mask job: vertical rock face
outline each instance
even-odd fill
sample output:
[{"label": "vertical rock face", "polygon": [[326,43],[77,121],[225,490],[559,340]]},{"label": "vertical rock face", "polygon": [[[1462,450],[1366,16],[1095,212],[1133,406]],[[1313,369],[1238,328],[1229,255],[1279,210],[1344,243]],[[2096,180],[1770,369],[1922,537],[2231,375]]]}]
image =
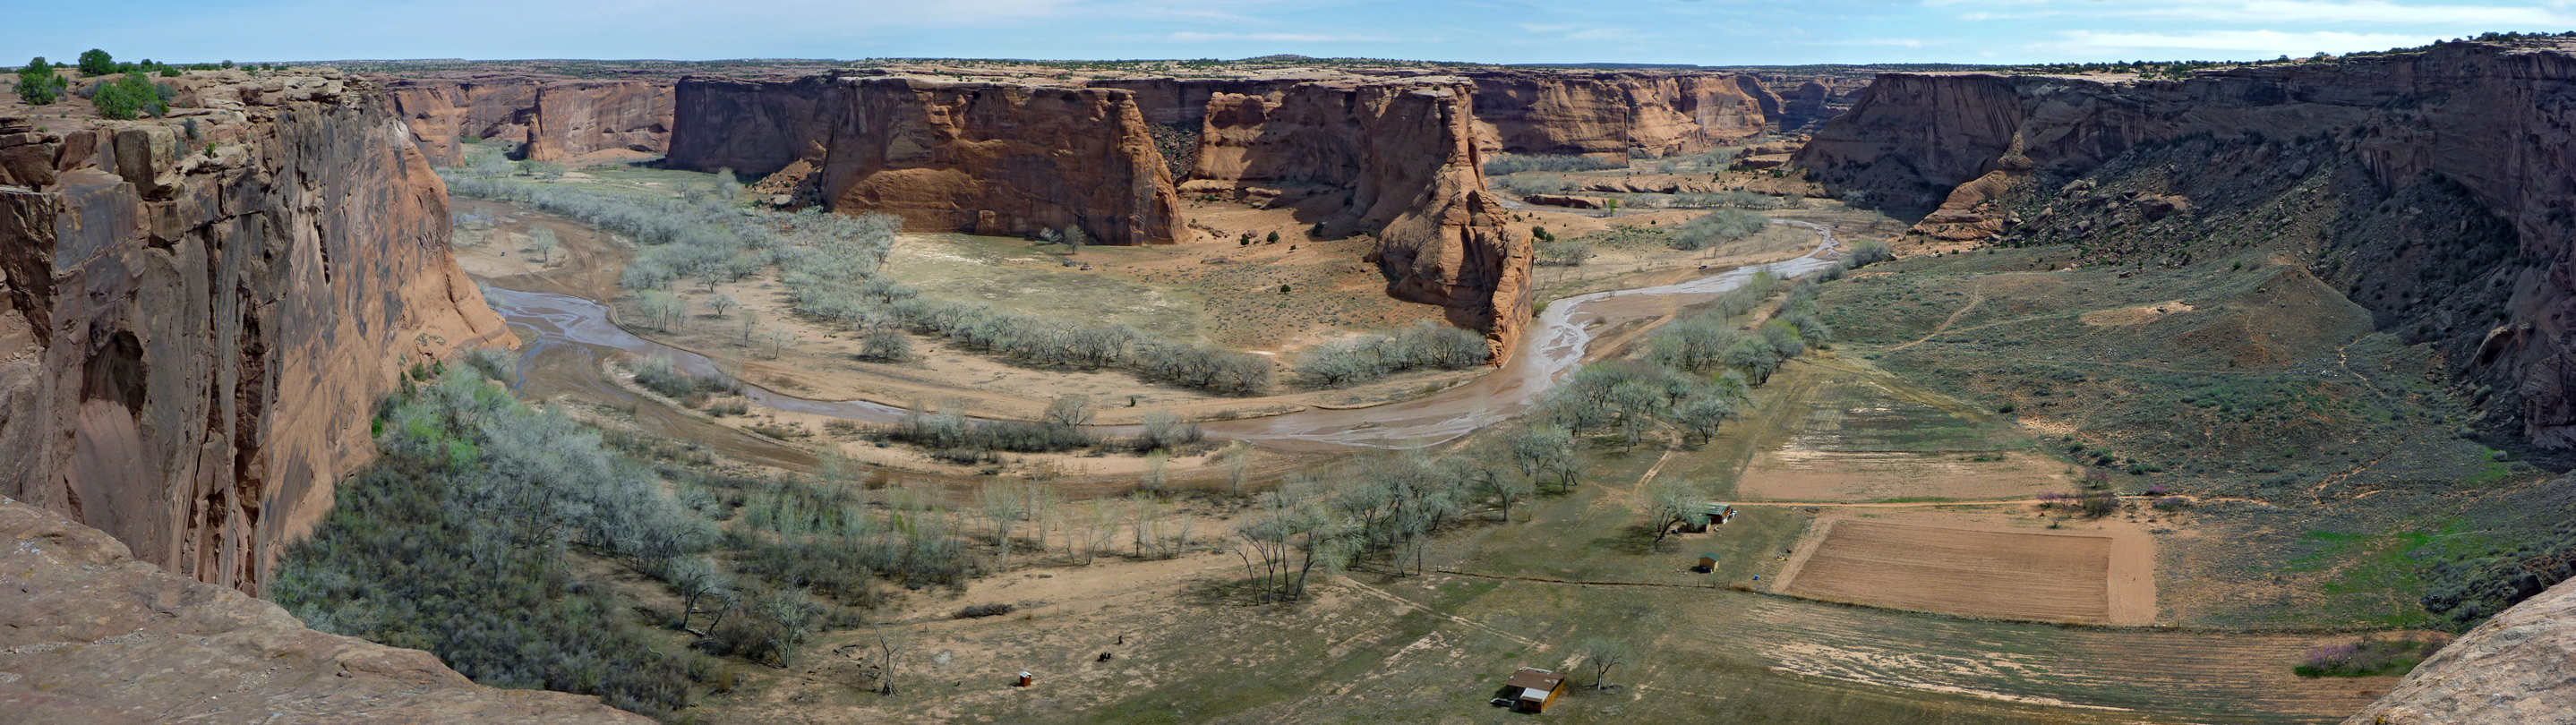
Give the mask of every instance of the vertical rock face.
[{"label": "vertical rock face", "polygon": [[0,457],[0,494],[61,512],[120,538],[141,558],[198,580],[257,592],[279,543],[305,532],[326,513],[335,479],[372,455],[372,406],[395,387],[403,365],[507,337],[507,332],[449,256],[445,191],[378,90],[366,82],[334,76],[248,78],[228,73],[191,90],[182,119],[129,122],[54,120],[54,132],[37,132],[27,120],[0,119],[0,160],[50,159],[45,165],[10,165],[0,184]]},{"label": "vertical rock face", "polygon": [[476,685],[427,654],[309,630],[277,606],[231,590],[173,575],[135,558],[115,539],[51,512],[0,497],[0,570],[8,571],[8,594],[0,602],[0,720],[28,723],[142,724],[175,722],[584,724],[649,725],[650,719],[606,707],[594,697],[530,690],[506,690]]},{"label": "vertical rock face", "polygon": [[[1099,241],[1115,244],[1175,243],[1196,234],[1176,218],[1178,193],[1239,192],[1273,206],[1296,206],[1302,217],[1338,233],[1376,233],[1391,295],[1445,306],[1456,323],[1486,332],[1498,351],[1511,344],[1528,309],[1528,243],[1503,232],[1478,164],[1472,83],[1456,76],[1403,79],[1336,76],[1322,79],[1215,80],[1130,79],[1085,86],[990,82],[958,83],[903,77],[811,77],[786,82],[694,77],[679,82],[669,162],[676,167],[766,174],[800,164],[813,170],[809,196],[837,211],[877,211],[903,216],[909,228],[1015,235],[1078,225]],[[1156,144],[1155,125],[1186,132],[1188,159],[1174,164]]]},{"label": "vertical rock face", "polygon": [[1852,110],[1827,124],[1797,159],[1831,190],[1866,190],[1888,200],[1944,207],[1943,224],[1975,223],[1975,202],[1951,191],[1994,172],[2078,175],[2140,144],[2204,133],[2218,137],[2327,138],[2382,185],[2392,188],[2428,171],[2454,180],[2515,230],[2524,253],[2549,261],[2536,283],[2516,287],[2505,321],[2495,326],[2466,373],[2499,382],[2518,401],[2492,413],[2518,417],[2523,435],[2543,447],[2576,448],[2576,341],[2567,328],[2576,315],[2576,160],[2576,133],[2566,120],[2576,113],[2576,48],[2555,39],[2517,43],[2453,42],[2420,51],[2206,71],[2182,81],[2111,81],[2074,77],[1973,74],[1886,74],[1870,87]]},{"label": "vertical rock face", "polygon": [[1215,93],[1209,99],[1195,164],[1185,191],[1254,190],[1320,213],[1317,222],[1338,233],[1377,232],[1379,246],[1370,256],[1390,280],[1389,293],[1399,299],[1443,306],[1452,324],[1485,332],[1497,356],[1509,350],[1530,310],[1530,243],[1504,232],[1499,205],[1486,190],[1474,122],[1474,87],[1456,77],[1300,83],[1258,93]]},{"label": "vertical rock face", "polygon": [[435,165],[462,164],[460,137],[524,142],[524,158],[544,162],[568,161],[607,151],[661,153],[667,148],[672,121],[672,87],[666,82],[643,80],[590,81],[523,75],[491,74],[471,76],[386,79],[383,84],[398,114],[403,118],[424,155]]},{"label": "vertical rock face", "polygon": [[1604,73],[1507,71],[1470,74],[1475,84],[1475,118],[1498,149],[1515,152],[1556,154],[1623,153],[1635,148],[1656,155],[1696,153],[1768,130],[1782,113],[1781,100],[1752,76],[1716,73]]}]

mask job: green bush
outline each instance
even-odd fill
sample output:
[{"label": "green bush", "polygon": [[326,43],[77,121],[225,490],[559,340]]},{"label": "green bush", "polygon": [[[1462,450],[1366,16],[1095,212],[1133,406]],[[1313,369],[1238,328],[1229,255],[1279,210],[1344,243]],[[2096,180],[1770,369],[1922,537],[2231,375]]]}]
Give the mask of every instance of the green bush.
[{"label": "green bush", "polygon": [[143,115],[165,115],[168,107],[162,88],[140,73],[129,73],[98,89],[91,99],[101,117],[119,120],[131,120]]},{"label": "green bush", "polygon": [[1669,234],[1669,242],[1673,248],[1686,251],[1698,250],[1750,236],[1762,230],[1769,222],[1769,217],[1758,213],[1739,209],[1724,209],[1700,216],[1674,228]]},{"label": "green bush", "polygon": [[33,106],[48,105],[57,102],[68,83],[54,71],[51,65],[41,56],[32,59],[28,65],[19,71],[15,89],[22,101]]}]

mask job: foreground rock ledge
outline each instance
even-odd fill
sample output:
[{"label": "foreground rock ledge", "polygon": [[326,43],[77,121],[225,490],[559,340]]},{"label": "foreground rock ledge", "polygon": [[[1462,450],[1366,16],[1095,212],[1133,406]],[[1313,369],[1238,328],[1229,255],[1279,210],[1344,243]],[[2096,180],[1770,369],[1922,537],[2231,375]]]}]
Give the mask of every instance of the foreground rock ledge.
[{"label": "foreground rock ledge", "polygon": [[2576,723],[2576,671],[2569,667],[2576,659],[2576,580],[2566,581],[2510,609],[2467,633],[2418,667],[2392,691],[2348,720],[2344,725],[2483,725]]},{"label": "foreground rock ledge", "polygon": [[583,723],[648,724],[648,718],[606,707],[593,697],[543,691],[498,689],[475,684],[428,654],[310,630],[276,606],[229,589],[176,576],[135,558],[116,539],[57,514],[0,496],[0,722],[101,724],[190,722],[315,723]]}]

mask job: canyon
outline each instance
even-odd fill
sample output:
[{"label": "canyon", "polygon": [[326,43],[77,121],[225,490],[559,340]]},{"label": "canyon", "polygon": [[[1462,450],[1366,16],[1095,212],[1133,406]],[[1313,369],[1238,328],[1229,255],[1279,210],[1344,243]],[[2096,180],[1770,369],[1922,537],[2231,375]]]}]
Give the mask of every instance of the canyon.
[{"label": "canyon", "polygon": [[[2553,44],[2450,43],[2419,51],[2206,70],[2175,80],[2003,73],[1887,73],[1864,88],[1829,76],[1674,71],[1312,70],[1222,78],[1102,77],[884,66],[813,74],[590,79],[499,73],[390,78],[327,73],[190,75],[168,119],[0,118],[0,437],[0,525],[17,549],[0,553],[19,595],[0,609],[0,703],[36,702],[47,716],[115,721],[132,702],[176,712],[228,712],[205,702],[250,693],[270,709],[323,720],[362,698],[394,720],[628,721],[588,698],[477,687],[425,654],[310,631],[256,599],[281,548],[309,531],[330,508],[334,483],[373,457],[372,411],[423,367],[467,348],[516,342],[450,256],[446,191],[429,167],[461,163],[471,142],[516,141],[528,161],[577,164],[664,154],[668,168],[763,177],[751,188],[782,205],[899,215],[910,229],[1024,237],[1076,228],[1100,244],[1147,245],[1207,241],[1188,213],[1202,196],[1285,210],[1327,235],[1368,235],[1389,296],[1441,307],[1452,324],[1480,331],[1497,358],[1520,345],[1536,304],[1532,240],[1488,187],[1483,162],[1496,153],[1690,155],[1821,123],[1791,163],[1831,192],[1921,212],[1904,243],[1943,253],[2001,244],[2037,229],[2082,235],[2077,207],[2128,209],[2122,223],[2187,220],[2218,206],[2182,163],[2272,165],[2287,177],[2342,168],[2389,189],[2447,177],[2507,230],[2522,255],[2481,269],[2507,318],[2486,320],[2486,296],[2450,307],[2374,306],[2382,326],[2419,326],[2464,382],[2495,386],[2485,415],[2539,449],[2576,448],[2576,344],[2561,319],[2576,302],[2575,153],[2565,111],[2576,101],[2576,52]],[[2529,719],[2567,711],[2571,688],[2549,668],[2568,654],[2573,584],[2560,584],[2468,633],[2351,723]],[[121,675],[177,667],[193,675],[185,686],[145,692]],[[2236,145],[2168,164],[2141,155],[2215,140]],[[2319,277],[2355,291],[2376,278],[2319,264]],[[2164,184],[2153,193],[2093,193],[2110,184]],[[2423,235],[2485,233],[2444,218]],[[2313,252],[2321,261],[2358,243],[2324,238]],[[284,662],[259,675],[223,669],[247,661]],[[2517,702],[2508,718],[2490,706],[2500,686]],[[2443,293],[2422,280],[2404,298]]]},{"label": "canyon", "polygon": [[[1865,191],[1893,205],[1934,209],[1913,230],[1918,237],[1956,243],[1988,240],[2019,221],[1992,202],[2018,184],[2063,183],[2143,146],[2197,137],[2283,141],[2321,140],[2382,188],[2396,189],[2428,174],[2454,181],[2511,230],[2523,256],[2546,264],[2501,270],[2507,318],[2489,325],[2474,318],[2488,310],[2439,314],[2429,319],[2466,378],[2491,383],[2502,393],[2488,406],[2522,438],[2549,449],[2576,448],[2576,341],[2565,320],[2576,307],[2576,220],[2567,207],[2576,193],[2576,137],[2567,119],[2576,98],[2576,54],[2561,40],[2517,44],[2458,42],[2415,51],[2357,55],[2331,61],[2266,64],[2196,72],[2182,80],[2118,80],[2042,75],[1890,73],[1876,81],[1847,113],[1826,124],[1795,158],[1832,192]],[[2319,165],[2299,161],[2287,170],[2303,175]]]}]

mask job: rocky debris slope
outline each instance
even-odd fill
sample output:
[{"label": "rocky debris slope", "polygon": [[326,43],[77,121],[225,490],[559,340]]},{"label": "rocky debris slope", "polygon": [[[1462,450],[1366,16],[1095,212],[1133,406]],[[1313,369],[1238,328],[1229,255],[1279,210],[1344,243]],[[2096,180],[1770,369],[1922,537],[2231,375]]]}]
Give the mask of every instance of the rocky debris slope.
[{"label": "rocky debris slope", "polygon": [[2576,580],[2567,581],[2504,612],[2451,643],[2416,668],[2394,690],[2345,721],[2345,725],[2512,725],[2576,722],[2576,679],[2566,668],[2576,657]]},{"label": "rocky debris slope", "polygon": [[1838,195],[1859,192],[1894,206],[1938,207],[1915,231],[1924,238],[1968,242],[1990,238],[2013,221],[1991,202],[1994,196],[2026,180],[2077,177],[2136,147],[2204,135],[2223,140],[2272,138],[2325,143],[2383,187],[2395,190],[2428,173],[2454,182],[2512,228],[2521,250],[2544,266],[2513,290],[2506,319],[2468,333],[2489,338],[2466,373],[2495,383],[2505,404],[2490,409],[2518,421],[2521,434],[2546,448],[2576,448],[2576,335],[2568,334],[2576,303],[2576,129],[2566,121],[2576,106],[2576,41],[2545,39],[2507,42],[2454,42],[2414,51],[2200,71],[2181,81],[1982,74],[1886,74],[1870,87],[1851,111],[1827,124],[1796,160]]},{"label": "rocky debris slope", "polygon": [[274,605],[222,587],[181,578],[132,557],[125,544],[55,513],[0,497],[0,609],[0,714],[9,722],[98,724],[191,722],[326,723],[646,724],[651,720],[601,705],[597,698],[544,691],[499,689],[476,685],[427,653],[312,631]]},{"label": "rocky debris slope", "polygon": [[403,367],[509,335],[449,255],[446,192],[379,91],[370,82],[329,73],[259,77],[226,72],[190,74],[170,118],[123,122],[76,118],[0,118],[0,494],[60,512],[120,538],[140,558],[197,580],[258,592],[279,544],[309,530],[331,506],[334,481],[372,456],[373,406],[397,386]]},{"label": "rocky debris slope", "polygon": [[[1391,295],[1446,306],[1453,322],[1484,331],[1498,353],[1512,344],[1528,310],[1528,242],[1502,230],[1498,204],[1486,194],[1475,138],[1472,82],[1456,77],[1385,78],[1344,74],[1257,79],[1126,79],[1087,86],[1039,79],[952,81],[900,75],[837,74],[771,82],[695,76],[679,82],[669,162],[675,167],[766,174],[792,168],[804,181],[790,199],[846,212],[875,211],[905,217],[908,228],[1014,236],[1079,226],[1093,239],[1116,245],[1192,242],[1197,232],[1175,218],[1179,195],[1223,193],[1266,206],[1291,207],[1332,234],[1378,234],[1376,260],[1388,273]],[[1173,164],[1160,147],[1177,138],[1194,140],[1187,164]],[[1156,127],[1185,126],[1189,133],[1156,135]]]},{"label": "rocky debris slope", "polygon": [[659,80],[580,80],[537,75],[487,73],[384,79],[382,83],[398,114],[403,118],[424,155],[435,165],[455,165],[463,163],[461,137],[522,142],[524,158],[541,162],[561,162],[594,157],[603,152],[623,151],[638,155],[663,153],[667,148],[673,111],[671,83]]},{"label": "rocky debris slope", "polygon": [[1499,71],[1466,74],[1475,82],[1475,116],[1485,138],[1498,151],[1557,154],[1644,152],[1653,156],[1695,153],[1765,132],[1778,121],[1783,101],[1753,76],[1722,73],[1651,72]]}]

